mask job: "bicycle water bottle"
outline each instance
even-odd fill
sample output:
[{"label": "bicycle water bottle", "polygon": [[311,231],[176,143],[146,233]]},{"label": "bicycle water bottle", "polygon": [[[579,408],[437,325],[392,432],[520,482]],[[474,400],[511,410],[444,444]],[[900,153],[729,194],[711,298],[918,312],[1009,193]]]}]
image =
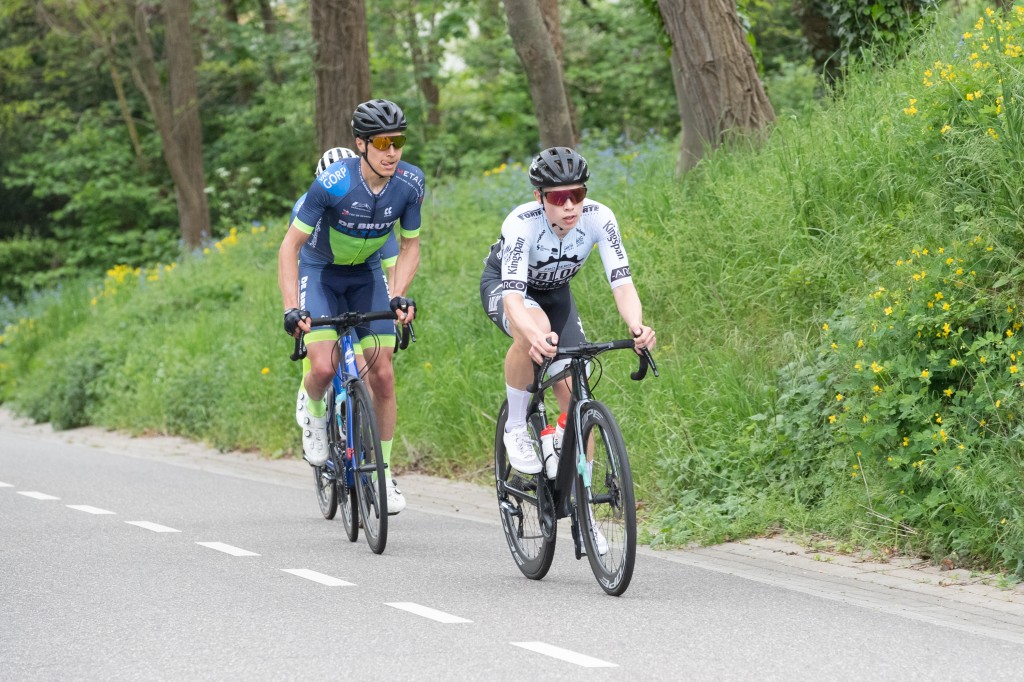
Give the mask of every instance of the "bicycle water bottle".
[{"label": "bicycle water bottle", "polygon": [[541,432],[540,436],[542,455],[545,460],[549,457],[555,455],[554,436],[555,432],[555,428],[548,424]]},{"label": "bicycle water bottle", "polygon": [[554,431],[553,440],[553,446],[556,454],[560,454],[561,446],[567,419],[567,413],[561,413],[557,421],[557,425]]}]

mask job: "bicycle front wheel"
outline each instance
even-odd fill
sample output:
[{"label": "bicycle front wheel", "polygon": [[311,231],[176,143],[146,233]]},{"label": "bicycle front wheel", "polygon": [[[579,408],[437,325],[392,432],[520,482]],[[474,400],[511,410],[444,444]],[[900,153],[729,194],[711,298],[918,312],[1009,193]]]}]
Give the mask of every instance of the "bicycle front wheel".
[{"label": "bicycle front wheel", "polygon": [[[538,496],[545,494],[545,483],[540,481],[540,477],[523,474],[513,469],[508,461],[503,438],[505,424],[508,416],[507,400],[500,409],[495,437],[495,473],[499,510],[505,538],[518,567],[527,578],[541,580],[550,568],[554,554],[556,537],[554,532],[544,533]],[[550,504],[548,524],[554,524],[554,505]]]},{"label": "bicycle front wheel", "polygon": [[359,512],[367,542],[373,552],[379,554],[383,552],[387,543],[388,520],[385,471],[376,417],[369,394],[362,382],[358,380],[349,383],[348,396],[352,406],[352,426],[351,443],[356,493],[359,505]]},{"label": "bicycle front wheel", "polygon": [[347,440],[346,433],[346,416],[343,404],[339,414],[334,405],[334,390],[332,385],[328,393],[329,418],[328,423],[328,442],[331,448],[331,459],[334,475],[334,487],[336,504],[341,510],[342,520],[346,535],[351,542],[358,540],[358,509],[355,491],[349,481]]},{"label": "bicycle front wheel", "polygon": [[629,461],[620,428],[608,408],[595,401],[585,406],[581,419],[581,430],[585,447],[593,455],[589,490],[583,475],[577,476],[577,489],[585,492],[577,497],[579,503],[578,512],[588,559],[594,574],[603,590],[611,595],[618,596],[625,592],[632,578],[636,553],[636,512],[633,485]]}]

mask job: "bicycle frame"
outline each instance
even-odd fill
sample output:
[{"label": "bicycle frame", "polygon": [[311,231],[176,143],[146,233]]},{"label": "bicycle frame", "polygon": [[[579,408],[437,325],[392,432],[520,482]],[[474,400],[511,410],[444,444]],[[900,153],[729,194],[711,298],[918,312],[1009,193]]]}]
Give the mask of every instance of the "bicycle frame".
[{"label": "bicycle frame", "polygon": [[[572,516],[573,534],[575,539],[578,521],[573,512],[574,505],[571,494],[578,474],[583,480],[585,491],[590,491],[591,485],[586,446],[577,426],[583,422],[583,413],[595,399],[590,387],[587,365],[597,355],[607,350],[631,348],[633,344],[627,340],[597,344],[584,344],[576,348],[564,349],[570,365],[544,381],[540,381],[555,358],[546,359],[542,365],[536,367],[535,381],[526,389],[534,394],[527,411],[527,415],[536,414],[543,423],[534,425],[538,433],[547,424],[544,391],[568,377],[572,377],[572,385],[567,413],[567,418],[555,481],[546,483],[551,487],[557,519]],[[642,381],[649,367],[657,377],[658,371],[649,352],[645,350],[640,357],[640,367],[630,375],[633,380]],[[585,348],[593,350],[591,355],[570,354]],[[579,549],[579,542],[577,537],[577,553]]]},{"label": "bicycle frame", "polygon": [[[335,393],[334,418],[341,420],[342,409],[344,409],[345,428],[343,432],[346,436],[345,449],[343,454],[345,475],[344,483],[348,489],[354,487],[355,483],[353,468],[351,464],[352,448],[353,421],[351,404],[348,398],[348,389],[351,382],[360,377],[355,357],[354,346],[350,333],[345,333],[339,339],[337,346],[340,350],[342,356],[337,370],[332,381]],[[341,397],[341,390],[345,390],[345,398]]]}]

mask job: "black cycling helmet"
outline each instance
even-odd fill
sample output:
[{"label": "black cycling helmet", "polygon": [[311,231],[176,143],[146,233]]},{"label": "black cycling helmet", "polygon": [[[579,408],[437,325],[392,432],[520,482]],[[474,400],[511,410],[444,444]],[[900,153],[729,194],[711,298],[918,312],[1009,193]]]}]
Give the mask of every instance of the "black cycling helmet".
[{"label": "black cycling helmet", "polygon": [[351,123],[353,135],[358,138],[366,139],[382,133],[404,131],[407,127],[407,120],[401,108],[396,104],[388,100],[380,99],[374,99],[358,105],[354,111]]},{"label": "black cycling helmet", "polygon": [[584,183],[589,179],[589,172],[586,160],[576,151],[568,147],[552,147],[542,151],[532,162],[529,169],[529,175],[531,183],[534,187],[539,188]]}]

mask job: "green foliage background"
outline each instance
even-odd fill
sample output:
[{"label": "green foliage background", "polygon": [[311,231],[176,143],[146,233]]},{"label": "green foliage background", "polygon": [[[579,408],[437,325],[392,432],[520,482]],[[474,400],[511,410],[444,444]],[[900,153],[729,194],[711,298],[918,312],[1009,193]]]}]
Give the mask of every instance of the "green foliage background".
[{"label": "green foliage background", "polygon": [[[778,528],[826,533],[852,542],[1021,572],[1024,549],[1021,371],[1021,168],[1024,137],[1021,8],[1005,19],[985,13],[961,26],[943,22],[901,62],[853,67],[840,93],[802,118],[784,117],[762,147],[717,152],[680,181],[673,176],[674,146],[651,135],[642,142],[582,147],[594,170],[591,192],[618,215],[649,322],[658,330],[661,379],[629,382],[630,357],[608,357],[596,392],[618,415],[630,448],[647,540],[655,544],[720,541]],[[278,456],[295,456],[298,435],[289,412],[299,370],[287,360],[291,340],[281,334],[275,256],[285,224],[268,215],[268,227],[239,227],[201,253],[162,266],[112,268],[100,285],[70,283],[23,308],[10,308],[0,347],[0,378],[5,404],[64,428],[86,423],[199,438],[221,447],[255,448]],[[423,262],[413,293],[422,305],[418,344],[397,358],[400,406],[396,464],[402,467],[487,481],[505,341],[481,312],[477,286],[482,260],[504,214],[527,196],[523,165],[511,162],[462,179],[432,182],[424,208]],[[599,267],[590,264],[572,284],[592,339],[623,335]]]}]

